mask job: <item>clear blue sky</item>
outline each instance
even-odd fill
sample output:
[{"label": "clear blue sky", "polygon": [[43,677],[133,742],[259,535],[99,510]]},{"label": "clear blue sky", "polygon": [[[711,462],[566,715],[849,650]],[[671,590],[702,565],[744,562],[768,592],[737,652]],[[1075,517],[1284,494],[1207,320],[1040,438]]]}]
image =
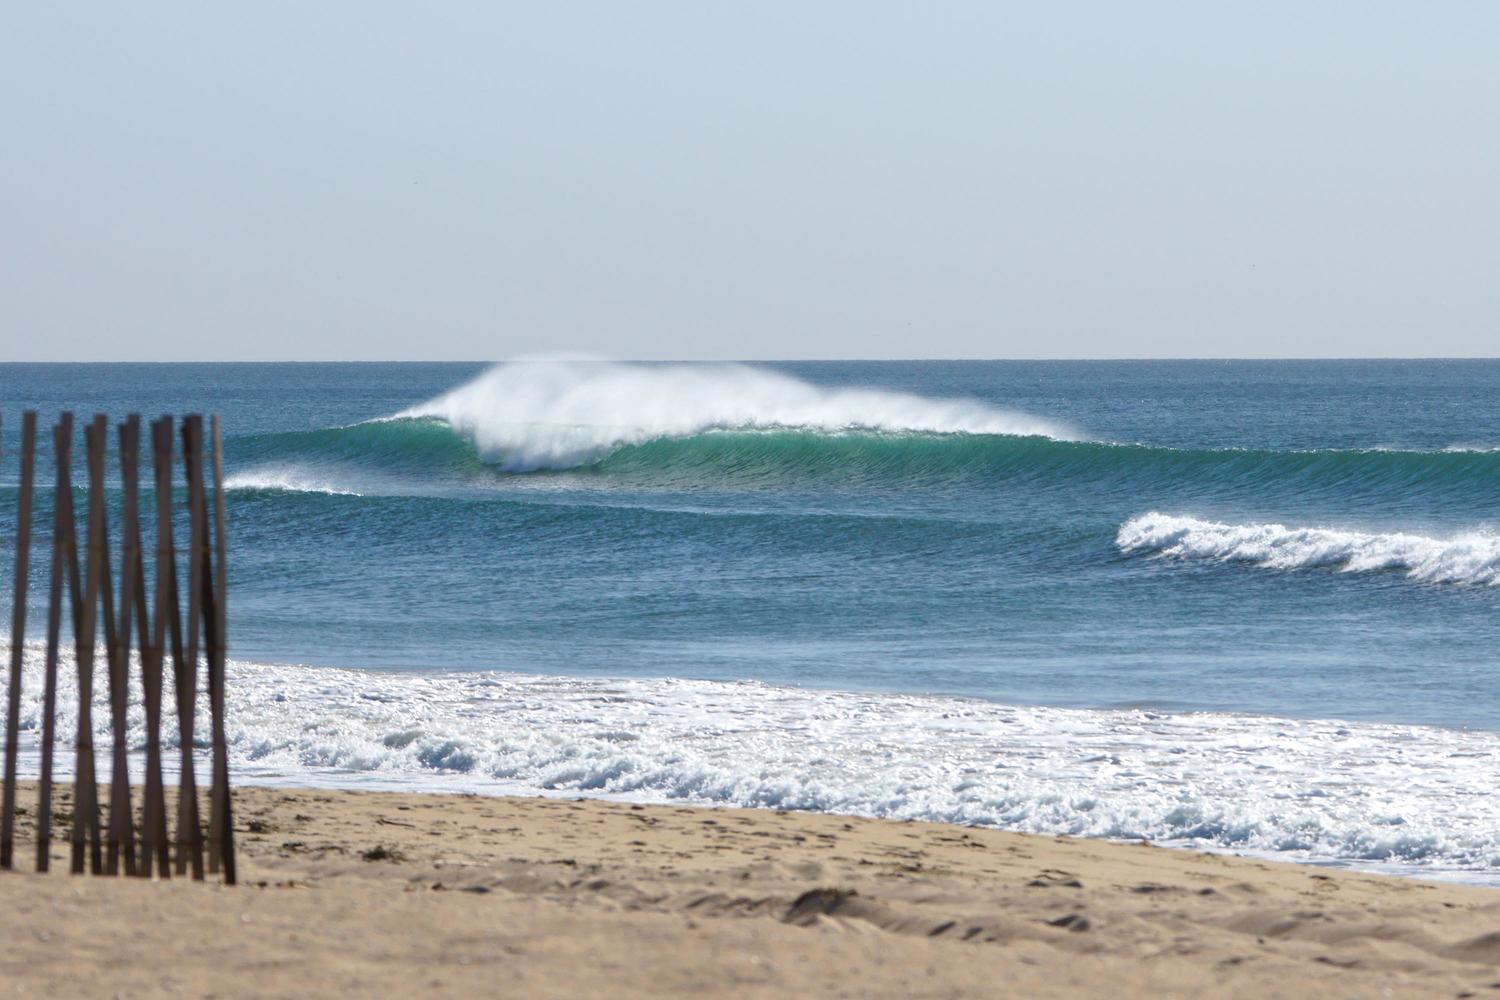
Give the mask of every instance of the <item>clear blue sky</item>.
[{"label": "clear blue sky", "polygon": [[0,359],[498,359],[539,352],[583,351],[638,358],[1301,356],[1493,356],[1500,352],[1500,2],[824,3],[19,3],[8,6],[0,41]]}]

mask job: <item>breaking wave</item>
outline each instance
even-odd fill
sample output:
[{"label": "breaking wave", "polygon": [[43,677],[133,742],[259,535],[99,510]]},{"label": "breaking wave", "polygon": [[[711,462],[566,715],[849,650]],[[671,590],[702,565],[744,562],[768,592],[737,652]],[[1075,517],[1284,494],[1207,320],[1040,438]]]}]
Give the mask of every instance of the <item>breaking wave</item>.
[{"label": "breaking wave", "polygon": [[230,441],[230,489],[338,494],[434,495],[515,480],[515,476],[581,475],[643,487],[755,486],[807,480],[910,485],[961,478],[1016,483],[1083,479],[1147,490],[1169,488],[1209,496],[1229,491],[1268,488],[1287,497],[1423,497],[1454,504],[1488,502],[1500,486],[1500,451],[1460,449],[1429,452],[1374,449],[1281,450],[1176,448],[1090,441],[1063,423],[968,400],[930,398],[886,390],[820,387],[777,372],[738,365],[701,366],[566,362],[504,364],[443,395],[389,417],[344,427],[243,437]]},{"label": "breaking wave", "polygon": [[711,431],[792,430],[820,434],[855,432],[1038,436],[1069,439],[1074,432],[1056,422],[963,399],[936,399],[880,389],[820,387],[785,374],[742,365],[649,365],[596,362],[532,362],[499,365],[467,384],[398,414],[398,418],[438,418],[471,442],[484,460],[512,472],[572,468],[593,463],[621,448],[657,440],[690,438]]},{"label": "breaking wave", "polygon": [[1401,532],[1372,533],[1317,527],[1290,527],[1276,523],[1227,524],[1152,511],[1121,524],[1115,543],[1126,553],[1153,553],[1169,557],[1249,563],[1264,568],[1284,570],[1324,568],[1345,572],[1398,572],[1418,582],[1500,586],[1500,536],[1485,528],[1442,537]]}]

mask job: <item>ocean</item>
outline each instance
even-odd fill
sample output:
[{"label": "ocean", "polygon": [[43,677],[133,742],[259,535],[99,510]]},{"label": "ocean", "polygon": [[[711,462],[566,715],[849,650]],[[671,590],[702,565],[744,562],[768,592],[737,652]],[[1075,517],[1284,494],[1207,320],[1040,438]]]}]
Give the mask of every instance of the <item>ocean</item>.
[{"label": "ocean", "polygon": [[[230,741],[238,781],[567,795],[835,811],[1115,838],[1500,883],[1500,695],[1500,361],[825,362],[716,365],[565,360],[486,364],[0,365],[0,606],[9,609],[19,412],[94,414],[219,412],[224,422],[230,544]],[[22,728],[35,741],[46,559],[34,555]],[[46,544],[51,500],[41,500],[35,529]]]}]

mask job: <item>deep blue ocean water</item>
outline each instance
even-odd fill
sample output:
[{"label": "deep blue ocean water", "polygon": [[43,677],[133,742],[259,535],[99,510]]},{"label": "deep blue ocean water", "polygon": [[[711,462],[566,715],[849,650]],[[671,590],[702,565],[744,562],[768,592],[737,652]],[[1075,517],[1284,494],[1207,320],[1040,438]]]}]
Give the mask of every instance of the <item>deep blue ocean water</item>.
[{"label": "deep blue ocean water", "polygon": [[[279,365],[0,365],[0,526],[13,546],[16,422],[22,408],[92,414],[219,412],[225,424],[231,554],[231,655],[249,663],[355,668],[372,690],[400,676],[503,671],[549,678],[763,681],[743,695],[784,690],[970,696],[1001,706],[1196,713],[1500,730],[1500,361],[832,362],[739,366],[600,363]],[[475,754],[421,757],[412,768],[514,777]],[[1232,829],[1155,818],[1180,838],[1237,844]],[[360,767],[295,744],[302,766]],[[443,733],[444,745],[479,741],[480,722]],[[33,595],[43,591],[44,559],[34,559]],[[721,802],[747,797],[664,789]],[[1470,868],[1493,860],[1474,846]],[[246,759],[275,758],[282,742]]]}]

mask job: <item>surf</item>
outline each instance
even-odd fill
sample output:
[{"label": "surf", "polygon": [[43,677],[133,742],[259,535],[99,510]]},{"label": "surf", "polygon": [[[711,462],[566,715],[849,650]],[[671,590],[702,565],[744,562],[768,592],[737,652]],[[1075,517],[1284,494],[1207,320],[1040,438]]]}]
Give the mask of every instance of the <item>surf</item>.
[{"label": "surf", "polygon": [[[830,691],[765,684],[672,678],[574,677],[495,670],[406,672],[229,660],[229,749],[239,782],[571,797],[829,812],[1159,843],[1492,882],[1500,852],[1500,808],[1488,793],[1500,734],[1419,726],[1212,712],[1050,708],[952,696]],[[29,640],[20,719],[22,777],[36,774],[44,693],[36,680],[46,644]],[[59,704],[73,706],[77,680],[65,647]],[[107,692],[95,687],[96,739],[108,738]],[[131,701],[128,740],[138,746],[146,725],[138,701]],[[1456,814],[1443,809],[1457,791],[1472,805]],[[164,744],[176,748],[180,736],[168,716]],[[1357,780],[1359,809],[1350,809],[1347,787]],[[62,755],[58,773],[66,781],[72,755]],[[175,778],[176,753],[166,759],[168,780]]]},{"label": "surf", "polygon": [[1291,527],[1278,523],[1224,523],[1151,511],[1123,523],[1115,540],[1121,552],[1152,554],[1170,558],[1245,563],[1264,569],[1289,570],[1324,568],[1346,573],[1394,572],[1418,582],[1500,586],[1500,536],[1485,528],[1439,537],[1407,532],[1374,533],[1323,527]]}]

